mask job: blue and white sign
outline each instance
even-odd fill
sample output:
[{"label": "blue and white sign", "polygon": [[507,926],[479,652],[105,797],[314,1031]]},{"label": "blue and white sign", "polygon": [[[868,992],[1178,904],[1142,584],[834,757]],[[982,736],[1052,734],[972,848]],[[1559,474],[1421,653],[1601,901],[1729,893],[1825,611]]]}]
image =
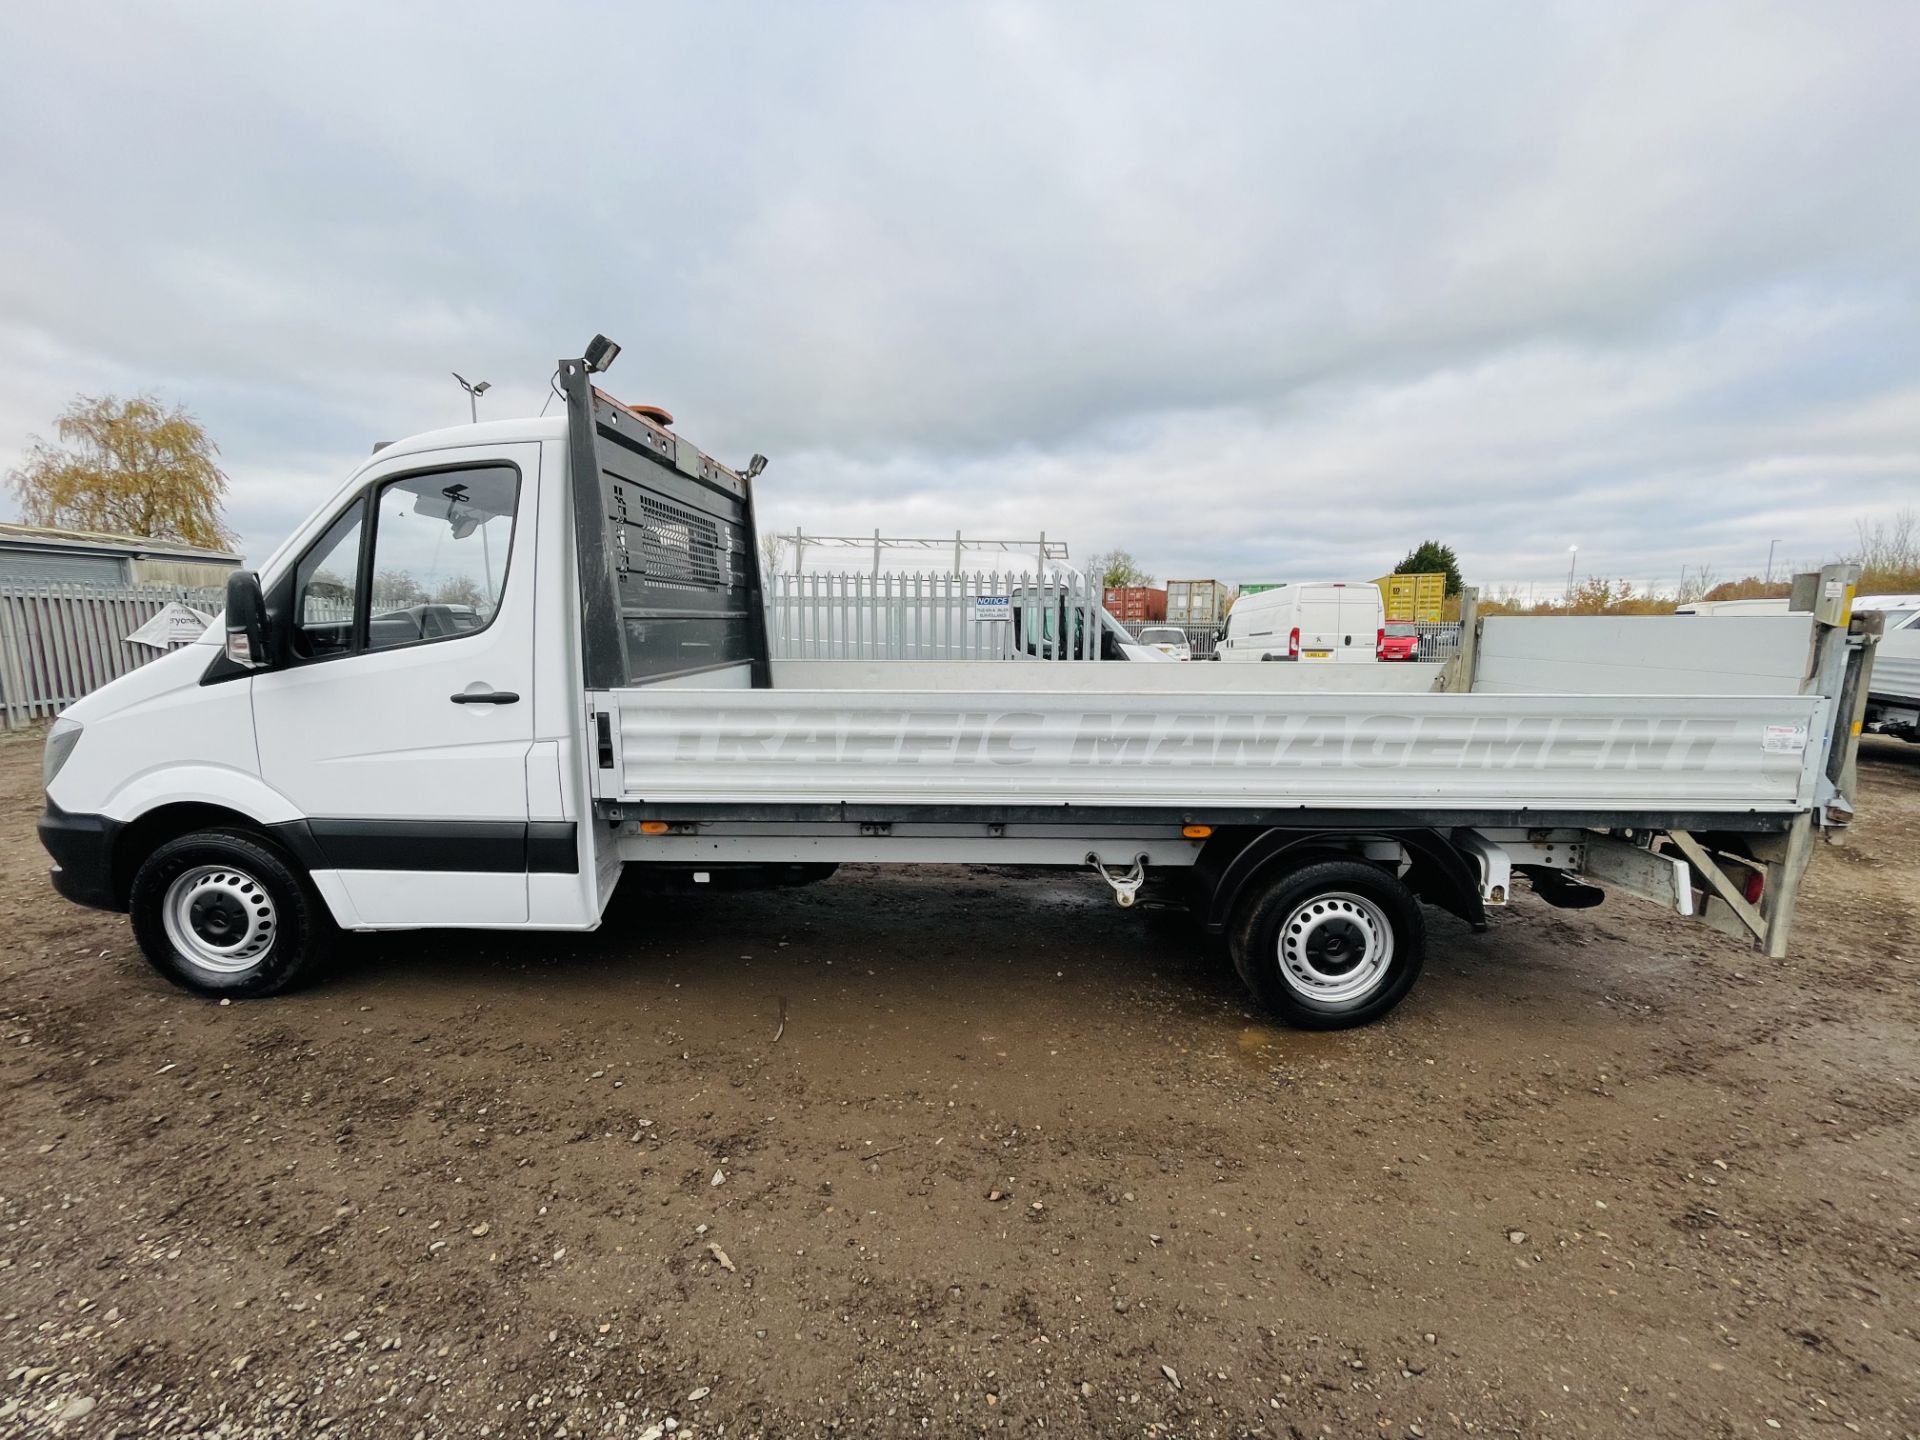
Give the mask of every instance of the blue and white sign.
[{"label": "blue and white sign", "polygon": [[973,619],[978,622],[1010,622],[1011,611],[1010,596],[977,595],[973,601]]}]

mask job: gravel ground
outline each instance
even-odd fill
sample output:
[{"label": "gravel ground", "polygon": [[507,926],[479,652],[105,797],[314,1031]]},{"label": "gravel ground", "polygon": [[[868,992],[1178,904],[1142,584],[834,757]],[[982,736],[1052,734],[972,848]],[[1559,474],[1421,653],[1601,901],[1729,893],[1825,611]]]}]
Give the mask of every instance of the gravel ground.
[{"label": "gravel ground", "polygon": [[450,933],[355,939],[326,981],[282,999],[219,1005],[172,990],[139,960],[123,918],[75,909],[51,894],[36,840],[38,735],[0,737],[0,1434],[363,1436],[941,1435],[984,1432],[1157,1436],[1910,1435],[1920,1430],[1920,889],[1920,747],[1869,741],[1856,832],[1815,859],[1793,957],[1773,963],[1630,901],[1564,914],[1523,896],[1481,936],[1432,911],[1434,957],[1415,995],[1385,1024],[1330,1036],[1276,1030],[1250,1012],[1226,963],[1172,918],[1118,911],[1086,877],[855,869],[796,893],[620,901],[597,935],[517,938]]}]

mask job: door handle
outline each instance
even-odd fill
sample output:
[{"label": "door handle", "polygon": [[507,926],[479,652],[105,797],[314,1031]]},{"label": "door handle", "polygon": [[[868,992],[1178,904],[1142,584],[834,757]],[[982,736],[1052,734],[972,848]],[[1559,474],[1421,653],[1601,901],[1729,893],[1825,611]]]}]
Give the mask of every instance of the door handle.
[{"label": "door handle", "polygon": [[517,703],[520,698],[518,692],[504,691],[485,691],[483,692],[458,692],[449,697],[452,702],[458,704],[493,704],[497,705]]}]

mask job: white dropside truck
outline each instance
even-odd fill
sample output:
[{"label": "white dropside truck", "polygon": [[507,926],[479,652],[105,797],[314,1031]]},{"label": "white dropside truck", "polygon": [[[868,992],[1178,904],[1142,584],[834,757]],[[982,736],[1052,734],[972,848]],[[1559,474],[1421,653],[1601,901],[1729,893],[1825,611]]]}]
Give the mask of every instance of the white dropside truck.
[{"label": "white dropside truck", "polygon": [[1547,619],[1482,621],[1436,691],[1409,666],[1103,665],[1094,646],[1052,664],[771,660],[748,469],[745,477],[592,386],[592,360],[562,361],[565,416],[445,429],[381,448],[258,572],[233,577],[223,618],[208,635],[72,705],[47,738],[45,838],[59,891],[78,902],[127,911],[144,954],[170,980],[208,995],[267,996],[306,973],[339,931],[445,927],[577,930],[596,928],[620,875],[659,889],[802,882],[845,862],[1082,867],[1123,906],[1167,888],[1225,945],[1253,994],[1288,1022],[1335,1028],[1378,1018],[1405,997],[1423,965],[1425,904],[1479,927],[1522,878],[1549,904],[1580,909],[1613,892],[1649,899],[1781,954],[1812,840],[1845,821],[1865,640],[1849,634],[1846,575],[1831,573],[1812,613],[1705,626],[1684,618],[1602,622],[1574,637]]}]

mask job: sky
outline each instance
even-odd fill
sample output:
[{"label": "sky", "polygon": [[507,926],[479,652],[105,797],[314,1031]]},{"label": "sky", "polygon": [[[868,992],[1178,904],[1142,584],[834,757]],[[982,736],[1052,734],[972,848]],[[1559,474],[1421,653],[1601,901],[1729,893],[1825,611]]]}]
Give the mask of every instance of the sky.
[{"label": "sky", "polygon": [[625,346],[606,388],[674,411],[679,431],[724,460],[771,457],[758,489],[763,529],[1061,538],[1078,557],[1119,545],[1159,578],[1372,578],[1426,537],[1453,544],[1470,583],[1552,589],[1589,572],[1669,587],[1704,566],[1719,579],[1826,560],[1920,492],[1920,5],[1888,3],[1132,4],[273,5],[121,2],[7,7],[0,17],[0,471],[78,394],[153,392],[204,420],[231,481],[228,518],[258,562],[380,441],[465,420],[468,402],[448,372],[490,380],[483,419],[538,412],[554,362],[603,331]]}]

